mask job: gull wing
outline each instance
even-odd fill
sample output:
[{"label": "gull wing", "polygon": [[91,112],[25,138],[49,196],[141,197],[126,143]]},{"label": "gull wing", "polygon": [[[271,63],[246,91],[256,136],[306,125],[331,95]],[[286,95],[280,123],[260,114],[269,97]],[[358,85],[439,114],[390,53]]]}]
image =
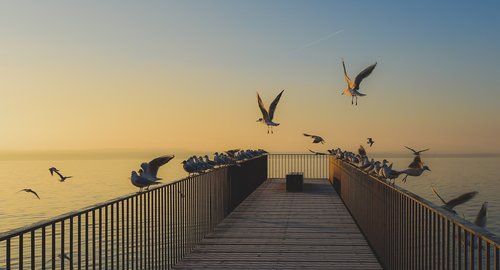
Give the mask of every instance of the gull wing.
[{"label": "gull wing", "polygon": [[422,163],[420,155],[416,155],[418,156],[415,156],[413,162],[408,165],[409,168],[414,168],[418,169],[419,168],[423,168],[423,161]]},{"label": "gull wing", "polygon": [[64,176],[58,171],[54,171],[60,178],[62,181],[64,178]]},{"label": "gull wing", "polygon": [[404,147],[410,150],[415,154],[418,152],[413,149],[409,147],[405,146]]},{"label": "gull wing", "polygon": [[376,67],[377,63],[374,63],[374,64],[366,68],[357,75],[354,82],[354,89],[359,89],[359,87],[363,79],[367,77],[371,74],[375,67]]},{"label": "gull wing", "polygon": [[278,103],[284,90],[282,90],[276,97],[271,104],[269,108],[269,119],[272,120],[274,116],[274,113],[276,109]]},{"label": "gull wing", "polygon": [[451,200],[446,203],[446,206],[450,208],[451,209],[458,205],[462,204],[468,201],[477,195],[478,192],[474,191],[472,192],[464,193],[458,197]]},{"label": "gull wing", "polygon": [[261,98],[257,92],[258,104],[260,109],[264,120],[268,119],[269,117],[269,115]]},{"label": "gull wing", "polygon": [[159,167],[160,167],[167,163],[176,156],[173,155],[165,155],[151,160],[148,164],[147,172],[146,173],[156,178]]},{"label": "gull wing", "polygon": [[488,203],[486,201],[482,206],[475,219],[474,224],[475,224],[480,227],[484,228],[486,226],[487,218],[487,207]]},{"label": "gull wing", "polygon": [[427,149],[418,151],[415,153],[419,154],[426,151],[430,150],[430,148]]},{"label": "gull wing", "polygon": [[362,145],[361,144],[358,150],[358,154],[362,156],[366,156],[366,151]]},{"label": "gull wing", "polygon": [[349,77],[347,74],[344,61],[342,58],[342,62],[344,74],[344,79],[348,85],[350,89],[351,87],[352,89],[353,83],[353,82]]},{"label": "gull wing", "polygon": [[446,205],[447,204],[445,200],[438,194],[437,190],[433,187],[431,188],[432,190],[443,203],[444,204]]},{"label": "gull wing", "polygon": [[303,133],[304,136],[308,137],[312,137],[315,135],[311,135],[309,134]]}]

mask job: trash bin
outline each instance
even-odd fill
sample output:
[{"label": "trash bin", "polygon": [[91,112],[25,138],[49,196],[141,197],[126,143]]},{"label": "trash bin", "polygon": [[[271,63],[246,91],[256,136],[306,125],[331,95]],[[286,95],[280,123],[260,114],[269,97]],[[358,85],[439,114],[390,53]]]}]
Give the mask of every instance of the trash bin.
[{"label": "trash bin", "polygon": [[287,191],[298,192],[302,192],[303,190],[303,173],[301,172],[292,172],[286,175],[286,189]]}]

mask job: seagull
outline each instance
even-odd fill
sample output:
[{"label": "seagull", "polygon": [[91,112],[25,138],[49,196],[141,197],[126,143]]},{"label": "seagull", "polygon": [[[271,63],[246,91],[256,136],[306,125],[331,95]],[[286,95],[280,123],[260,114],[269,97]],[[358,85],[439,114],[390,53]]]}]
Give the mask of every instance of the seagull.
[{"label": "seagull", "polygon": [[418,151],[415,150],[409,147],[405,146],[404,147],[412,151],[414,155],[419,156],[420,154],[420,153],[430,150],[430,148]]},{"label": "seagull", "polygon": [[131,183],[135,186],[140,188],[140,191],[138,192],[142,192],[142,190],[145,186],[147,188],[151,185],[161,184],[155,180],[152,180],[144,176],[138,175],[136,171],[132,171],[131,174]]},{"label": "seagull", "polygon": [[484,202],[479,212],[478,213],[474,222],[474,224],[480,227],[484,228],[486,227],[487,219],[487,212],[488,202]]},{"label": "seagull", "polygon": [[49,168],[49,170],[52,176],[53,176],[54,171],[55,172],[59,172],[60,171],[56,168],[54,167],[50,167],[52,168]]},{"label": "seagull", "polygon": [[313,151],[309,149],[308,149],[310,152],[316,155],[328,155],[325,153]]},{"label": "seagull", "polygon": [[60,178],[60,180],[58,181],[63,182],[68,179],[74,177],[72,176],[64,176],[57,170],[52,172],[56,173]]},{"label": "seagull", "polygon": [[33,193],[39,200],[40,198],[39,196],[34,190],[30,189],[23,189],[18,192],[25,191],[23,192]]},{"label": "seagull", "polygon": [[437,190],[433,187],[432,186],[432,190],[444,204],[443,207],[444,209],[456,214],[456,212],[453,208],[458,205],[462,204],[468,201],[476,196],[478,192],[476,191],[465,193],[447,202],[438,194]]},{"label": "seagull", "polygon": [[148,180],[157,181],[162,179],[158,178],[157,175],[159,168],[167,163],[175,157],[174,155],[165,155],[156,158],[152,160],[148,163],[145,162],[141,164],[142,174],[140,173],[141,176],[150,179]]},{"label": "seagull", "polygon": [[357,97],[359,96],[363,96],[367,95],[358,91],[361,83],[363,79],[369,76],[377,65],[377,63],[375,63],[366,68],[357,75],[354,81],[351,80],[347,74],[344,61],[342,58],[342,62],[344,73],[344,78],[347,84],[347,88],[343,90],[342,95],[352,96],[352,102],[350,103],[354,104],[354,98],[356,98],[356,106],[357,104]]},{"label": "seagull", "polygon": [[412,176],[416,177],[421,175],[425,170],[431,171],[431,169],[426,165],[421,166],[423,167],[417,168],[411,168],[411,167],[401,171],[398,171],[402,174],[406,174],[404,178],[401,180],[405,183],[408,176]]},{"label": "seagull", "polygon": [[358,150],[358,154],[362,157],[366,156],[366,151],[362,145],[361,144]]},{"label": "seagull", "polygon": [[375,140],[374,142],[372,138],[367,138],[368,142],[367,140],[367,144],[371,145],[370,146],[370,147],[374,144]]},{"label": "seagull", "polygon": [[312,135],[304,133],[303,134],[304,136],[313,138],[313,142],[311,143],[320,143],[324,144],[325,142],[323,138],[317,135]]},{"label": "seagull", "polygon": [[278,123],[273,122],[274,113],[276,109],[278,103],[284,90],[282,90],[276,97],[273,101],[269,107],[269,111],[267,110],[266,109],[258,93],[257,92],[258,104],[262,114],[262,118],[260,118],[256,121],[267,125],[268,129],[268,133],[269,135],[269,130],[270,128],[272,134],[273,132],[273,126],[277,126],[280,124]]}]

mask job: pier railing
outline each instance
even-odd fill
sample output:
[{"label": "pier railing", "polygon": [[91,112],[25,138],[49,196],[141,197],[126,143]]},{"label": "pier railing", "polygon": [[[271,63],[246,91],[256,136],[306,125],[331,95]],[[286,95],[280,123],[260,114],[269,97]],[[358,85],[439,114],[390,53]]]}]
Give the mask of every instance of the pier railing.
[{"label": "pier railing", "polygon": [[294,172],[304,172],[304,178],[328,178],[328,155],[304,154],[270,154],[268,157],[268,173],[267,177],[271,179],[276,178],[285,178],[287,173]]},{"label": "pier railing", "polygon": [[169,269],[193,248],[217,224],[266,179],[267,163],[267,155],[242,162],[237,166],[219,168],[207,173],[183,179],[153,188],[145,192],[132,194],[118,198],[28,226],[0,234],[0,269],[144,269]]},{"label": "pier railing", "polygon": [[436,205],[410,192],[369,175],[361,171],[349,163],[339,160],[332,156],[329,161],[329,178],[335,187],[385,269],[500,269],[499,259],[500,243],[499,237],[494,234],[442,209]]}]

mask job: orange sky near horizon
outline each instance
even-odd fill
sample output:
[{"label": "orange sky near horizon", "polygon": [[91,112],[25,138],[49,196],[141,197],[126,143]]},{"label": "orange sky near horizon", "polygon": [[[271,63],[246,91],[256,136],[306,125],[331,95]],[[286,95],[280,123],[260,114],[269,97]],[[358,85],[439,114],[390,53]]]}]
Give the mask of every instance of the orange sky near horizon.
[{"label": "orange sky near horizon", "polygon": [[[404,144],[418,148],[430,147],[436,153],[500,153],[500,110],[499,77],[494,75],[498,56],[486,56],[495,50],[495,45],[481,43],[482,31],[456,44],[458,36],[441,37],[430,28],[428,34],[414,25],[420,45],[402,36],[389,36],[398,26],[386,21],[375,21],[364,30],[362,22],[346,24],[340,17],[340,10],[325,8],[333,13],[328,15],[318,7],[306,6],[309,17],[298,19],[293,16],[301,6],[297,3],[281,13],[282,4],[255,3],[254,16],[241,17],[247,7],[226,3],[221,11],[214,5],[200,11],[197,6],[175,2],[170,5],[112,8],[105,5],[99,9],[79,9],[79,4],[62,4],[61,10],[52,10],[50,6],[7,4],[0,12],[0,21],[9,26],[0,45],[0,90],[0,151],[31,151],[109,149],[183,149],[197,151],[214,151],[232,148],[263,148],[269,151],[321,151],[337,147],[354,150],[372,136],[376,142],[372,150],[378,152],[402,152]],[[371,76],[363,82],[362,90],[368,96],[359,98],[359,106],[351,106],[350,98],[340,95],[344,86],[340,58],[345,58],[348,71],[352,77],[377,60],[378,65]],[[255,122],[260,116],[256,98],[257,90],[267,106],[282,89],[286,89],[275,114],[275,121],[281,124],[272,135],[266,134],[266,126]],[[323,145],[312,145],[309,139],[302,136],[303,132],[322,135],[327,143]],[[345,31],[317,44],[313,42],[340,29]],[[418,25],[418,21],[406,22],[402,19],[403,24]],[[477,55],[467,55],[467,51],[476,51]],[[369,36],[375,32],[380,37]]]}]

